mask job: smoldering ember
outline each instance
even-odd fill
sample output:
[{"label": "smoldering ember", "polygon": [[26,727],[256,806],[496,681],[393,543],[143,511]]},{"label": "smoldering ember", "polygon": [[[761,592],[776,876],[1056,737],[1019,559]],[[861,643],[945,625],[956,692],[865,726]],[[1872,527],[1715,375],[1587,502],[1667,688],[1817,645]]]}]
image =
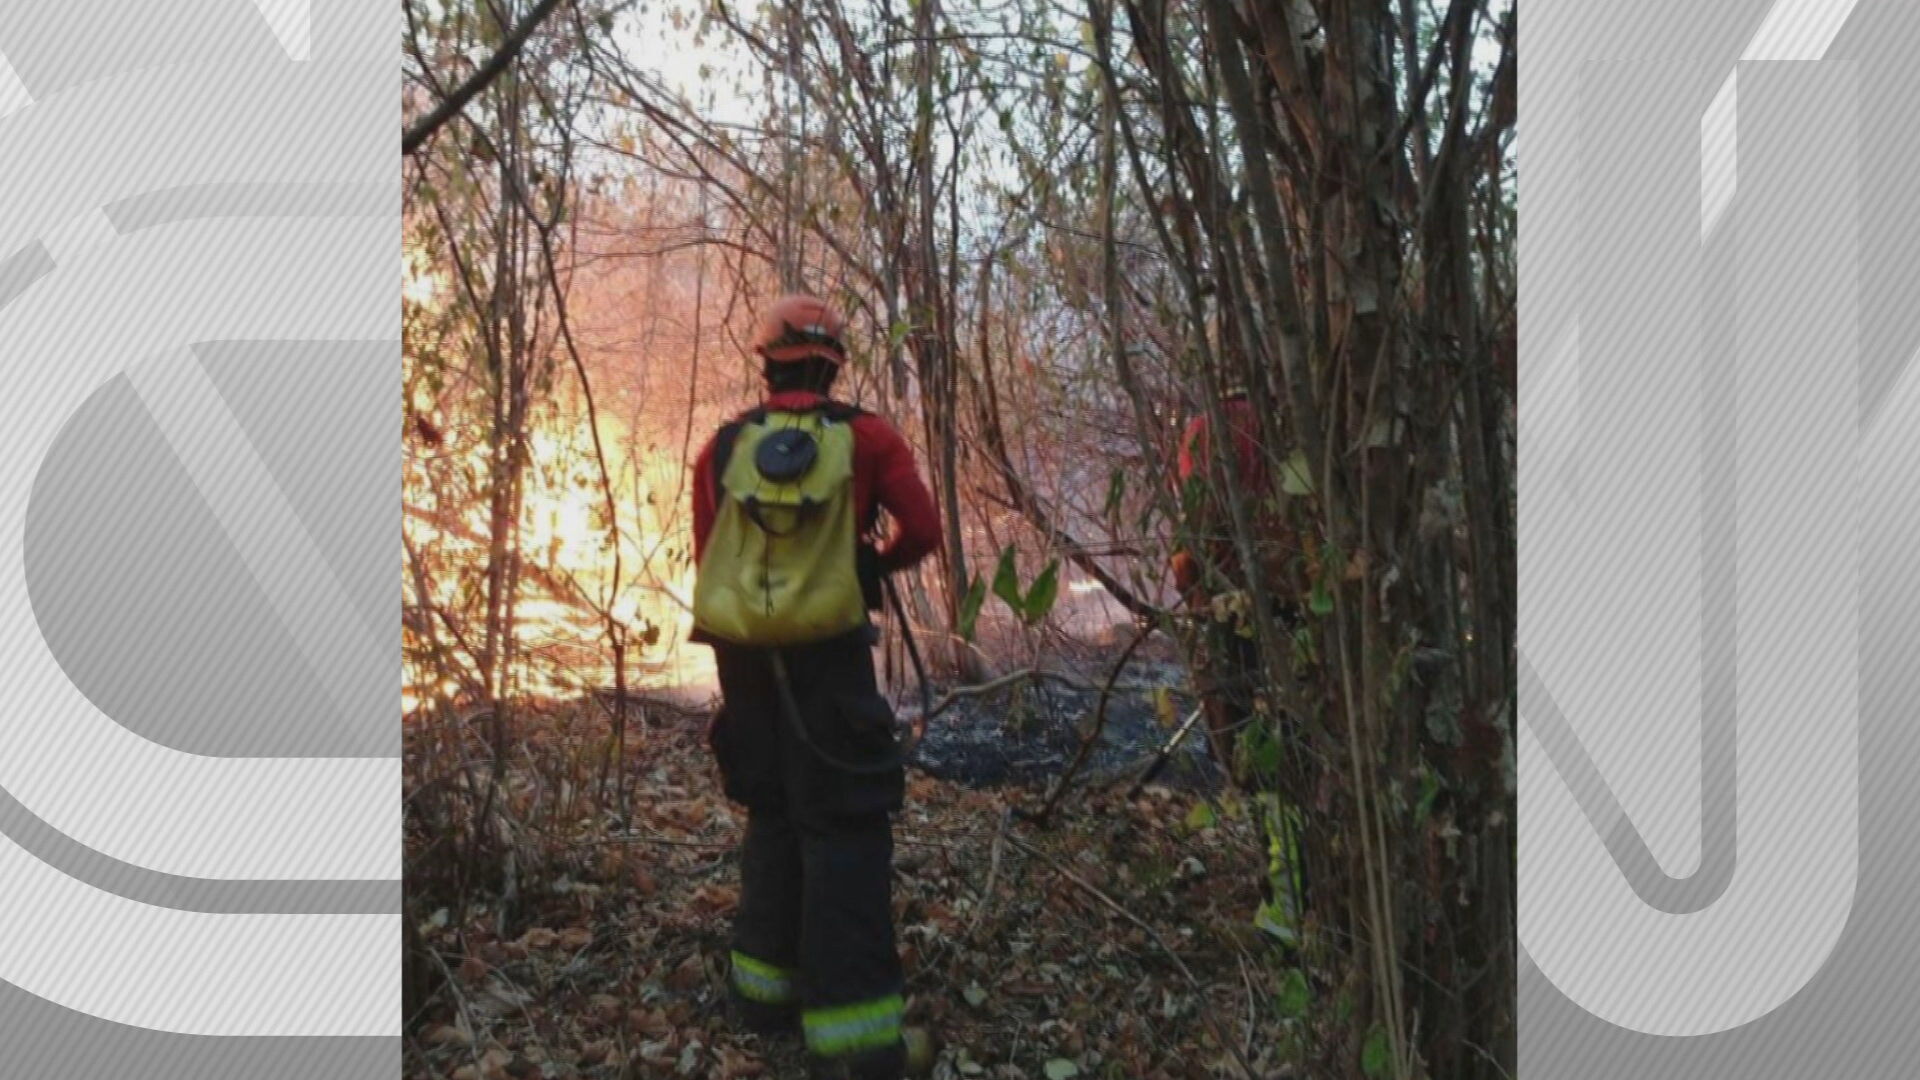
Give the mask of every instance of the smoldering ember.
[{"label": "smoldering ember", "polygon": [[1511,0],[1417,4],[1372,0],[766,0],[403,0],[404,655],[407,1077],[1191,1077],[1498,1078],[1514,1074],[1515,15]]}]

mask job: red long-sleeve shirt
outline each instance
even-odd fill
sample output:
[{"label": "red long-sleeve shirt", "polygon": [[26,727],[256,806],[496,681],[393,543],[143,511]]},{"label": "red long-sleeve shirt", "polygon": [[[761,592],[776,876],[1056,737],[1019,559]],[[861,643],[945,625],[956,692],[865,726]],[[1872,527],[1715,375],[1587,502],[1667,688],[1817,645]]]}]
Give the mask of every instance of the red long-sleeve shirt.
[{"label": "red long-sleeve shirt", "polygon": [[[853,476],[856,521],[869,521],[876,505],[887,512],[894,523],[892,533],[880,547],[881,569],[890,572],[911,567],[937,548],[941,538],[940,519],[931,493],[920,477],[911,448],[904,438],[882,417],[863,413],[850,422],[855,436]],[[711,438],[696,457],[693,490],[693,524],[696,560],[700,559],[714,520],[719,487],[712,466],[714,442]],[[805,390],[770,395],[761,407],[771,411],[804,411],[825,404],[825,397]]]},{"label": "red long-sleeve shirt", "polygon": [[[1251,403],[1243,398],[1231,398],[1221,407],[1232,435],[1234,460],[1240,482],[1250,490],[1264,490],[1268,477],[1259,439],[1259,422]],[[1181,482],[1213,470],[1210,417],[1202,413],[1190,421],[1182,439],[1178,461],[1178,475]]]},{"label": "red long-sleeve shirt", "polygon": [[[1231,463],[1244,490],[1263,492],[1267,490],[1268,472],[1258,436],[1258,418],[1249,402],[1243,398],[1234,398],[1223,404],[1223,411],[1232,439]],[[1216,474],[1210,417],[1202,413],[1191,420],[1182,437],[1177,464],[1177,475],[1182,484],[1197,477],[1204,478]],[[1191,598],[1196,596],[1201,577],[1200,567],[1192,554],[1186,551],[1175,551],[1172,562],[1176,587]],[[1214,545],[1214,560],[1223,565],[1231,565],[1232,545],[1220,541]]]}]

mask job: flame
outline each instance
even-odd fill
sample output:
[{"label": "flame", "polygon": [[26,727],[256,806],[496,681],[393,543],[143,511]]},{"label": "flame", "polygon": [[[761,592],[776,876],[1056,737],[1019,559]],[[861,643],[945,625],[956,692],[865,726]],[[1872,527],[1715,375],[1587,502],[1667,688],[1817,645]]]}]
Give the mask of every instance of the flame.
[{"label": "flame", "polygon": [[437,300],[445,283],[444,275],[431,269],[424,253],[416,249],[402,253],[402,295],[404,300],[417,306],[425,307],[433,305]]},{"label": "flame", "polygon": [[[674,455],[654,450],[615,460],[616,449],[632,444],[603,414],[600,435],[607,450],[619,530],[620,579],[614,588],[615,541],[608,527],[607,494],[591,451],[592,433],[584,419],[548,421],[529,432],[529,463],[517,536],[523,572],[515,607],[516,642],[521,661],[512,673],[516,692],[537,697],[572,698],[615,685],[607,621],[609,612],[628,644],[625,660],[628,686],[637,689],[712,685],[714,674],[710,649],[692,646],[690,530],[681,490],[683,466]],[[484,566],[490,522],[485,500],[474,500],[461,514],[462,536],[410,514],[405,527],[416,546],[433,548],[442,566]],[[428,671],[403,672],[403,709],[411,711],[434,697],[451,697],[458,687],[450,681],[432,687]],[[455,606],[461,589],[457,573],[448,572],[429,582],[432,602],[443,610]],[[488,459],[484,444],[451,454],[484,475]],[[410,506],[431,497],[423,475],[410,470],[406,493]]]},{"label": "flame", "polygon": [[[539,697],[572,698],[614,686],[609,615],[624,641],[627,684],[635,688],[713,685],[711,650],[690,645],[693,568],[683,464],[678,455],[653,448],[645,430],[629,430],[603,399],[598,432],[611,474],[603,485],[591,430],[578,403],[554,397],[528,430],[520,513],[513,532],[521,569],[514,599],[515,662],[510,675],[512,692]],[[433,436],[405,470],[403,529],[415,550],[432,554],[425,599],[434,611],[454,613],[475,646],[482,635],[482,608],[492,522],[487,498],[472,496],[471,486],[494,471],[486,439],[451,421],[475,414],[455,397],[435,380],[408,378],[408,410]],[[450,283],[425,247],[409,245],[402,250],[402,301],[429,313],[450,301]],[[462,684],[420,663],[405,663],[402,675],[402,707],[407,712],[459,696]],[[438,484],[467,494],[456,511],[437,517]],[[619,537],[610,532],[607,485],[612,487]],[[412,594],[420,584],[408,574],[404,587]],[[457,673],[478,683],[478,671]]]}]

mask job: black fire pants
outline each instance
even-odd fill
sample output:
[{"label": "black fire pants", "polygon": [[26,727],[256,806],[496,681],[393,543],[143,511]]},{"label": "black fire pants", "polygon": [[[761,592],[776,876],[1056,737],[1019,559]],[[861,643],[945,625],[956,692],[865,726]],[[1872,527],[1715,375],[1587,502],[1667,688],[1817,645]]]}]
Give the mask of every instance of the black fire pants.
[{"label": "black fire pants", "polygon": [[[781,651],[802,731],[786,710],[770,651],[716,643],[716,663],[724,704],[709,735],[728,796],[748,808],[748,824],[741,853],[742,887],[733,942],[733,991],[751,1005],[799,1008],[809,1050],[819,1057],[856,1060],[899,1055],[903,983],[891,913],[892,841],[889,813],[902,806],[905,774],[895,759],[892,710],[877,688],[869,633],[865,632]],[[852,773],[828,759],[863,767]]]}]

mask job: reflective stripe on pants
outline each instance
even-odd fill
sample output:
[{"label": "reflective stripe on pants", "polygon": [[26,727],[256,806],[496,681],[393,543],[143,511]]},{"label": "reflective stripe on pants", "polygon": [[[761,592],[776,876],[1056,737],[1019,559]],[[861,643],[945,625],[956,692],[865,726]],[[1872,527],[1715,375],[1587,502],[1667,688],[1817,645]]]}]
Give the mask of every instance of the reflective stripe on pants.
[{"label": "reflective stripe on pants", "polygon": [[825,1057],[840,1056],[892,1046],[900,1041],[904,1004],[902,996],[895,994],[870,1001],[826,1008],[804,1010],[802,1019],[807,1046],[812,1053]]},{"label": "reflective stripe on pants", "polygon": [[794,972],[758,960],[735,949],[731,955],[731,982],[741,995],[749,1000],[766,1004],[788,1004],[796,999]]}]

